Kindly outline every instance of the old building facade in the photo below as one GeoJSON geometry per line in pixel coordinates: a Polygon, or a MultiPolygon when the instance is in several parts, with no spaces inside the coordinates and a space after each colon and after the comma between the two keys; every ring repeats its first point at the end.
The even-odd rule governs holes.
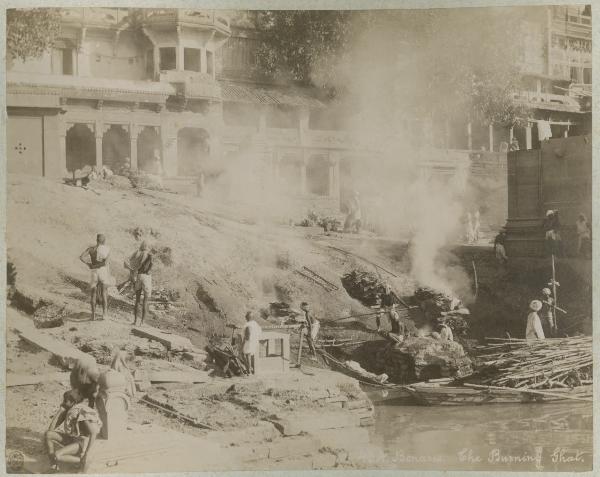
{"type": "MultiPolygon", "coordinates": [[[[208,181],[217,179],[227,170],[243,162],[261,177],[263,188],[279,188],[302,203],[303,210],[338,211],[357,184],[361,168],[380,153],[377,138],[364,138],[357,132],[330,129],[317,119],[327,106],[311,89],[259,81],[255,75],[257,38],[253,12],[175,9],[61,8],[62,28],[60,40],[38,60],[10,61],[7,67],[7,147],[8,171],[55,177],[67,176],[85,165],[107,166],[116,172],[130,169],[163,174],[165,184],[172,189],[191,189],[201,171],[208,181]]],[[[523,23],[528,38],[523,50],[524,91],[514,97],[531,108],[526,127],[508,129],[493,125],[457,124],[459,132],[435,131],[435,125],[416,122],[410,127],[419,129],[415,154],[425,172],[446,175],[473,173],[505,181],[507,143],[516,136],[523,150],[540,147],[538,125],[545,124],[552,137],[587,133],[592,116],[587,107],[591,92],[591,19],[585,7],[538,7],[523,23]],[[422,151],[422,144],[435,146],[422,151]]]]}
{"type": "Polygon", "coordinates": [[[225,169],[230,161],[256,161],[268,184],[277,184],[317,208],[340,209],[340,160],[349,155],[356,155],[360,147],[342,132],[311,129],[309,125],[311,112],[325,107],[308,89],[250,82],[245,73],[254,61],[243,17],[238,18],[239,26],[233,26],[227,12],[174,9],[62,8],[62,35],[52,50],[38,59],[9,62],[7,77],[7,150],[9,171],[63,178],[84,166],[107,166],[116,172],[130,168],[164,175],[166,183],[175,188],[192,184],[201,170],[210,179],[225,169]]]}

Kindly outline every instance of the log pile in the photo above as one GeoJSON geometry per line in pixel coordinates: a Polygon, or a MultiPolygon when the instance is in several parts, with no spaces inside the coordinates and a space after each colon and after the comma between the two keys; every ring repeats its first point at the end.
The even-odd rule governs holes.
{"type": "MultiPolygon", "coordinates": [[[[342,277],[341,281],[345,289],[352,298],[356,299],[366,306],[371,307],[377,307],[380,303],[380,297],[385,291],[385,285],[375,273],[354,270],[342,277]]],[[[399,310],[406,308],[395,294],[393,300],[398,305],[400,305],[399,310]]]]}
{"type": "Polygon", "coordinates": [[[477,380],[478,383],[505,387],[538,389],[567,388],[591,383],[593,371],[592,340],[592,336],[579,336],[574,337],[539,340],[491,339],[487,345],[476,348],[478,358],[481,362],[478,371],[469,381],[477,380]]]}
{"type": "Polygon", "coordinates": [[[437,340],[429,337],[416,337],[408,336],[401,343],[387,345],[377,353],[376,362],[376,367],[386,373],[392,382],[403,384],[431,379],[466,376],[472,373],[471,361],[465,353],[463,347],[457,342],[437,340]]]}
{"type": "Polygon", "coordinates": [[[458,299],[423,286],[415,291],[414,298],[419,304],[425,315],[431,322],[434,326],[442,323],[448,325],[452,331],[455,337],[464,337],[469,329],[469,324],[465,317],[468,316],[469,312],[458,299]]]}
{"type": "Polygon", "coordinates": [[[64,323],[64,318],[67,314],[66,307],[53,304],[49,304],[40,307],[36,310],[33,316],[33,320],[35,328],[50,328],[62,326],[64,323]]]}

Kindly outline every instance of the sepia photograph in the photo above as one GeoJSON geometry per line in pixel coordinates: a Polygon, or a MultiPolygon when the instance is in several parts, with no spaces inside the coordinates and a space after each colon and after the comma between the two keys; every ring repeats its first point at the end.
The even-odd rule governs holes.
{"type": "Polygon", "coordinates": [[[161,2],[165,8],[94,6],[5,8],[5,22],[6,297],[5,317],[5,471],[10,474],[115,474],[237,471],[358,470],[574,473],[593,471],[592,235],[592,4],[420,7],[397,2],[394,7],[350,9],[257,9],[197,9],[161,2]]]}

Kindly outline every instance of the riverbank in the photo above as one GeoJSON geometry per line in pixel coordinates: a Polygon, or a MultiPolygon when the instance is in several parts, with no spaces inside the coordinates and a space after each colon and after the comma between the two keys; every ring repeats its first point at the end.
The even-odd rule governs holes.
{"type": "MultiPolygon", "coordinates": [[[[99,440],[91,460],[90,472],[125,472],[133,470],[151,472],[214,470],[329,469],[371,466],[381,458],[377,449],[370,446],[366,426],[372,424],[373,407],[354,379],[324,369],[303,367],[283,374],[232,378],[208,378],[201,384],[185,384],[165,383],[152,385],[138,396],[157,404],[158,408],[135,401],[130,409],[127,432],[108,441],[99,440]],[[178,412],[178,417],[164,413],[163,408],[178,412]],[[155,459],[157,454],[165,454],[166,459],[155,459]],[[189,425],[189,420],[195,420],[200,426],[189,425]]],[[[7,381],[7,453],[19,452],[25,456],[25,471],[33,472],[48,471],[48,465],[42,443],[43,434],[60,403],[62,393],[68,389],[68,373],[44,383],[43,376],[55,376],[66,369],[57,365],[56,356],[25,342],[12,330],[22,329],[30,318],[10,308],[8,314],[7,381]],[[41,380],[40,384],[24,385],[10,385],[24,375],[41,380]]],[[[167,368],[174,363],[145,356],[138,369],[167,368]]],[[[86,329],[92,332],[94,324],[124,329],[127,324],[116,322],[88,323],[86,329]]],[[[44,332],[49,338],[53,333],[44,332]]]]}

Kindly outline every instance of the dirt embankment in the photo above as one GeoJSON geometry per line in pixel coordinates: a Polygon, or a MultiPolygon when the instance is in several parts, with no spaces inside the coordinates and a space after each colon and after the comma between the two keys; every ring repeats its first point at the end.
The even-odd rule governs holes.
{"type": "MultiPolygon", "coordinates": [[[[148,320],[150,324],[188,335],[197,345],[213,334],[227,334],[226,322],[242,323],[246,309],[265,309],[272,301],[285,301],[297,307],[301,301],[309,301],[316,315],[322,317],[336,317],[346,313],[362,313],[366,308],[348,296],[340,283],[340,277],[357,265],[323,243],[308,237],[315,230],[301,227],[274,226],[261,222],[260,217],[240,217],[238,212],[202,200],[164,192],[136,190],[102,182],[93,182],[90,190],[68,186],[50,180],[12,175],[8,177],[8,209],[7,232],[8,258],[16,267],[17,304],[30,313],[42,302],[65,306],[70,316],[84,321],[89,316],[88,293],[89,270],[77,259],[83,250],[94,243],[96,233],[104,233],[111,250],[111,271],[119,284],[128,277],[122,263],[138,246],[141,239],[148,240],[156,256],[153,280],[155,289],[164,288],[179,295],[179,306],[167,312],[156,311],[148,320]],[[339,286],[338,290],[329,291],[296,271],[305,266],[339,286]]],[[[130,301],[114,297],[110,299],[111,316],[131,319],[132,309],[130,301]]]]}

